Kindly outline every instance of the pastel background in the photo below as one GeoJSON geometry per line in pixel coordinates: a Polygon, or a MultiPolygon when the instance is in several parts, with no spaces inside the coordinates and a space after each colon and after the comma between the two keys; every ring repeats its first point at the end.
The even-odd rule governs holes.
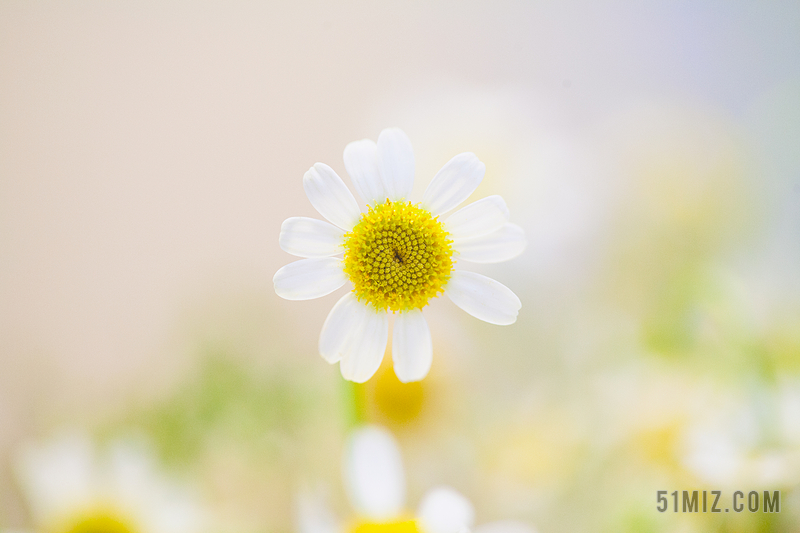
{"type": "Polygon", "coordinates": [[[0,4],[0,530],[46,530],[37,520],[36,490],[25,485],[25,452],[64,437],[105,450],[120,442],[139,442],[152,469],[187,488],[206,518],[186,531],[297,532],[294,498],[309,486],[326,494],[337,513],[348,515],[339,462],[347,432],[361,421],[389,427],[403,447],[410,507],[430,486],[448,483],[472,499],[478,520],[517,519],[544,533],[575,531],[797,531],[800,527],[800,4],[793,2],[502,1],[498,2],[48,2],[3,0],[0,4]],[[301,189],[302,173],[319,160],[345,176],[341,153],[349,141],[372,137],[390,125],[404,129],[415,148],[417,194],[444,163],[460,151],[473,151],[488,169],[475,197],[501,193],[530,241],[522,257],[476,269],[510,286],[524,303],[516,325],[485,325],[441,298],[427,312],[435,345],[432,373],[419,385],[400,386],[387,366],[365,386],[351,386],[316,353],[318,331],[340,292],[312,302],[284,302],[272,291],[272,274],[292,258],[278,247],[279,224],[289,216],[317,216],[301,189]],[[781,515],[657,513],[656,489],[681,490],[782,490],[781,515]]]}

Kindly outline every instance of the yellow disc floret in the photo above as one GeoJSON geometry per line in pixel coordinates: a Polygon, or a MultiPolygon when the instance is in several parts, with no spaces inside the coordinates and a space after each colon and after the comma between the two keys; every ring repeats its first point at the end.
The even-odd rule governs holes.
{"type": "Polygon", "coordinates": [[[130,527],[127,521],[123,520],[114,514],[101,511],[97,511],[89,513],[84,516],[78,516],[59,527],[55,528],[47,528],[47,530],[62,533],[135,533],[135,528],[130,527]]]}
{"type": "Polygon", "coordinates": [[[350,529],[351,533],[422,533],[415,520],[402,520],[384,523],[360,522],[350,529]]]}
{"type": "Polygon", "coordinates": [[[428,211],[408,202],[387,200],[386,202],[369,207],[368,213],[363,213],[359,222],[345,237],[344,269],[354,286],[354,292],[359,300],[370,302],[377,310],[405,311],[424,307],[430,299],[443,292],[443,287],[450,278],[453,267],[451,240],[442,223],[428,211]]]}

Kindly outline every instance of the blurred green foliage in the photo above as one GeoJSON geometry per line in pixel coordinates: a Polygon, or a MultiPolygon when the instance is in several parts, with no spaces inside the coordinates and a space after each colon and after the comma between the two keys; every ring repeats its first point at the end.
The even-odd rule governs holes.
{"type": "Polygon", "coordinates": [[[219,352],[213,352],[202,359],[197,373],[160,402],[135,411],[121,423],[141,429],[149,435],[164,460],[171,463],[186,465],[196,462],[210,444],[223,442],[229,445],[254,448],[267,461],[279,459],[287,438],[299,437],[304,427],[322,416],[321,411],[337,411],[340,407],[337,402],[326,396],[313,381],[301,379],[289,370],[260,371],[251,365],[219,352]]]}

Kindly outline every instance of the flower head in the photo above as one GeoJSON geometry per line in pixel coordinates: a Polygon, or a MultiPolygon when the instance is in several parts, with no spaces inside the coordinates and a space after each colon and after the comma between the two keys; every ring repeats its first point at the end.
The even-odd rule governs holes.
{"type": "Polygon", "coordinates": [[[29,444],[21,449],[16,467],[21,488],[30,508],[37,530],[49,533],[196,533],[205,529],[205,517],[199,504],[184,490],[170,483],[157,474],[151,459],[142,447],[135,444],[118,442],[113,445],[108,456],[97,454],[90,440],[82,434],[66,436],[47,444],[29,444]]]}
{"type": "MultiPolygon", "coordinates": [[[[348,495],[355,513],[354,518],[342,522],[336,519],[319,499],[306,495],[299,501],[298,518],[300,533],[458,533],[473,529],[475,514],[471,501],[450,486],[440,486],[429,490],[423,497],[415,513],[406,509],[404,468],[399,448],[392,434],[379,426],[367,426],[355,431],[349,440],[344,460],[344,470],[348,495]]],[[[475,533],[535,533],[528,525],[514,521],[499,521],[475,527],[475,533]]]]}
{"type": "Polygon", "coordinates": [[[354,186],[368,207],[362,214],[355,199],[333,168],[318,162],[304,175],[303,185],[308,198],[320,214],[330,222],[302,217],[288,218],[281,227],[280,245],[286,252],[305,258],[282,267],[273,278],[277,295],[290,300],[304,300],[324,296],[351,282],[353,289],[335,304],[324,324],[319,343],[320,354],[330,363],[339,362],[343,377],[356,382],[366,382],[378,369],[388,342],[388,314],[395,314],[392,347],[394,370],[402,382],[417,381],[427,376],[432,357],[432,341],[422,310],[433,299],[443,293],[466,312],[486,322],[502,325],[514,323],[521,304],[515,294],[501,283],[479,274],[455,269],[457,259],[481,263],[501,262],[520,254],[526,245],[523,229],[509,222],[509,212],[501,196],[491,196],[467,205],[446,218],[440,218],[468,198],[484,177],[485,167],[472,152],[455,155],[435,176],[417,205],[408,200],[414,180],[414,157],[410,142],[401,129],[383,129],[377,143],[367,140],[352,142],[344,150],[344,162],[354,186]]]}

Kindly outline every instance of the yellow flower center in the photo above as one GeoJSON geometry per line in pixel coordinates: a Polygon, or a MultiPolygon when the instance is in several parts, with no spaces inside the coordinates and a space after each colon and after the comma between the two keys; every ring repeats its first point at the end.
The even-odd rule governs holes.
{"type": "Polygon", "coordinates": [[[135,529],[112,513],[99,511],[92,513],[78,516],[55,530],[59,533],[136,533],[135,529]]]}
{"type": "Polygon", "coordinates": [[[357,298],[371,303],[377,310],[406,311],[424,307],[430,299],[443,292],[443,287],[450,277],[453,267],[451,241],[442,223],[429,212],[408,202],[387,200],[386,202],[369,207],[368,212],[363,214],[358,224],[345,235],[344,271],[354,285],[357,298]]]}
{"type": "Polygon", "coordinates": [[[350,533],[422,533],[415,520],[401,520],[399,521],[384,523],[358,522],[350,531],[350,533]]]}

